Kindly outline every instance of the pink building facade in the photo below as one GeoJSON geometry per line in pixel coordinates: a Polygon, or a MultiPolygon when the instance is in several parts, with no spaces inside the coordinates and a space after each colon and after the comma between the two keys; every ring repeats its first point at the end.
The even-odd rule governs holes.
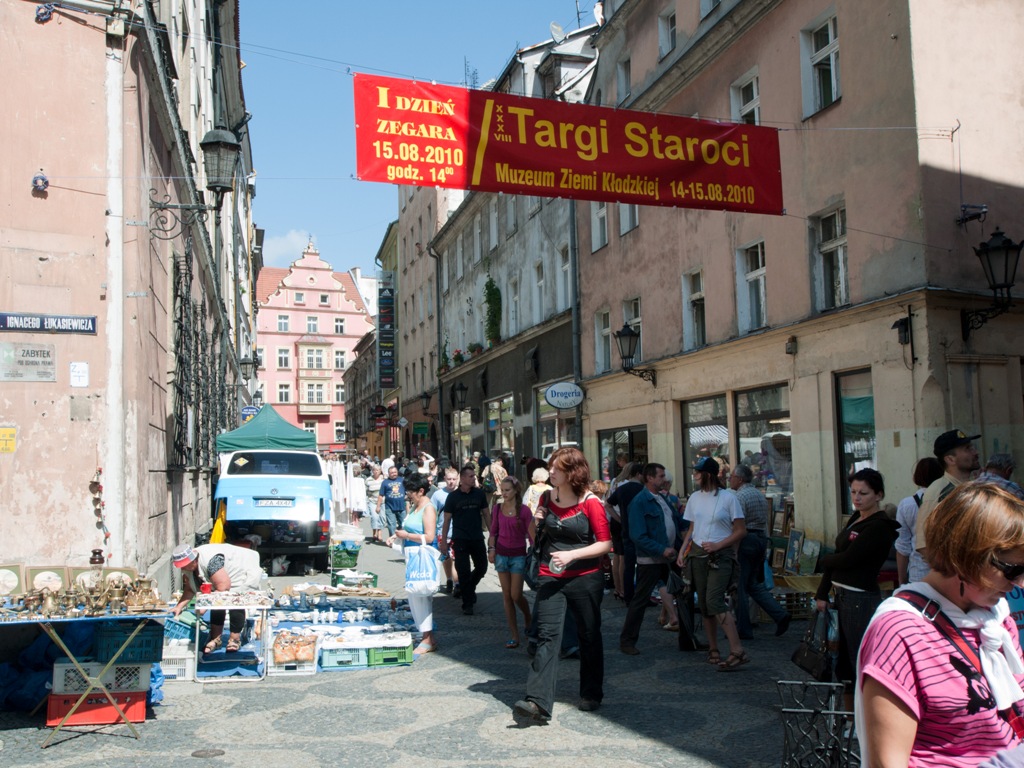
{"type": "Polygon", "coordinates": [[[257,285],[257,320],[260,390],[264,404],[272,405],[285,420],[316,435],[319,451],[344,452],[349,450],[345,428],[345,401],[344,372],[354,359],[356,344],[374,326],[358,287],[360,274],[335,272],[310,241],[302,256],[288,268],[265,267],[260,273],[257,285]]]}

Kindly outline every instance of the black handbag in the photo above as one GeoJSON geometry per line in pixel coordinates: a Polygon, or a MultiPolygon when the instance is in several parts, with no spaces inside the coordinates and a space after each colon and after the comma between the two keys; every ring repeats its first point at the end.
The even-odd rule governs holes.
{"type": "Polygon", "coordinates": [[[524,573],[524,580],[530,589],[536,589],[539,579],[540,557],[539,542],[536,542],[527,549],[524,573]]]}
{"type": "Polygon", "coordinates": [[[818,682],[831,682],[833,678],[832,663],[832,657],[828,649],[827,637],[828,631],[828,618],[826,612],[814,611],[805,634],[791,658],[793,662],[818,682]]]}

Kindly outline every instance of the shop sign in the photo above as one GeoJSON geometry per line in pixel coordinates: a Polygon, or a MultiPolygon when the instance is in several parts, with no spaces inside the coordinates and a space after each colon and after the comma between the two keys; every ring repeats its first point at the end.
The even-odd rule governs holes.
{"type": "Polygon", "coordinates": [[[551,385],[546,389],[544,394],[546,402],[553,407],[557,409],[564,410],[576,408],[581,405],[584,399],[584,391],[575,383],[570,381],[557,383],[551,385]]]}
{"type": "Polygon", "coordinates": [[[51,315],[22,313],[0,313],[0,331],[32,332],[72,334],[96,334],[96,316],[51,315]]]}
{"type": "Polygon", "coordinates": [[[413,435],[420,436],[429,436],[429,422],[413,422],[413,435]]]}
{"type": "Polygon", "coordinates": [[[55,346],[51,344],[34,344],[11,342],[0,342],[0,382],[56,382],[56,365],[55,346]]]}
{"type": "Polygon", "coordinates": [[[0,454],[5,453],[14,453],[16,449],[16,428],[12,427],[0,427],[0,454]]]}
{"type": "Polygon", "coordinates": [[[247,405],[242,407],[241,411],[242,423],[246,423],[254,417],[256,416],[259,410],[256,406],[251,405],[247,405]]]}

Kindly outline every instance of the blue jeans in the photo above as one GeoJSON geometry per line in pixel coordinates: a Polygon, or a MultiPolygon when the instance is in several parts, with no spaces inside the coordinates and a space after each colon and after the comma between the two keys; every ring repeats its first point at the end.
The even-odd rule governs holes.
{"type": "Polygon", "coordinates": [[[394,510],[385,506],[385,515],[387,527],[389,532],[389,536],[394,536],[397,529],[402,527],[406,514],[406,509],[394,510]]]}
{"type": "Polygon", "coordinates": [[[767,547],[767,540],[763,533],[753,532],[746,535],[740,543],[738,554],[740,569],[740,577],[735,610],[737,629],[740,636],[748,638],[752,636],[752,626],[749,607],[749,597],[753,599],[769,616],[776,623],[786,616],[786,611],[778,602],[764,584],[765,555],[767,547]]]}

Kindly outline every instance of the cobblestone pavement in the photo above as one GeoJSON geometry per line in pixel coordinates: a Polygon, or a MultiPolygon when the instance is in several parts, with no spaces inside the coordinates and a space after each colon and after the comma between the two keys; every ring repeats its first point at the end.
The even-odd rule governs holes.
{"type": "MultiPolygon", "coordinates": [[[[328,672],[303,677],[271,677],[262,682],[166,683],[165,700],[139,728],[141,739],[135,740],[125,726],[62,732],[45,751],[39,748],[48,733],[39,717],[0,712],[0,766],[168,766],[173,764],[245,767],[286,765],[290,768],[329,766],[546,766],[585,760],[588,768],[645,766],[742,767],[780,765],[782,753],[782,730],[775,681],[798,678],[799,672],[788,660],[803,628],[798,620],[784,638],[774,638],[771,624],[758,628],[756,639],[745,644],[754,661],[735,673],[722,673],[704,662],[704,654],[678,652],[675,635],[658,627],[656,609],[648,610],[635,657],[619,653],[617,639],[625,613],[622,603],[607,596],[603,608],[606,667],[605,701],[596,713],[577,711],[578,661],[561,661],[557,704],[547,725],[526,727],[515,724],[510,707],[524,692],[528,661],[524,644],[517,651],[503,648],[508,637],[497,576],[490,570],[481,585],[476,615],[462,616],[459,601],[440,593],[434,601],[439,651],[416,660],[411,666],[328,672]],[[192,752],[223,749],[223,755],[202,758],[192,752]]],[[[400,595],[404,572],[398,554],[383,546],[364,545],[359,568],[377,573],[383,587],[400,595]]],[[[275,589],[299,578],[274,578],[275,589]]],[[[327,583],[324,574],[312,580],[327,583]]]]}

